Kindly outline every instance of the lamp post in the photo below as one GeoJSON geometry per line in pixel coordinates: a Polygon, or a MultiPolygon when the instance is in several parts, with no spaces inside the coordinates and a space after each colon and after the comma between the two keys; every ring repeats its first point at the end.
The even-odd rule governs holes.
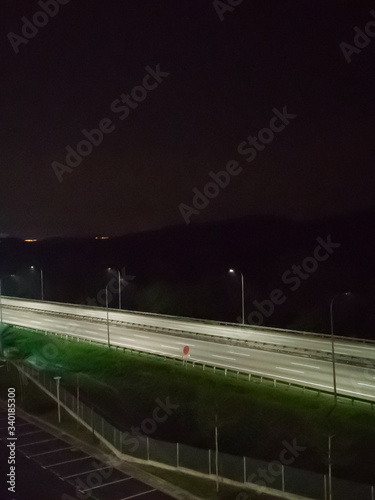
{"type": "Polygon", "coordinates": [[[344,293],[340,293],[335,295],[332,299],[330,305],[330,325],[331,333],[332,355],[332,362],[333,378],[334,400],[334,404],[336,407],[337,401],[337,396],[336,375],[335,360],[334,339],[333,314],[333,310],[334,300],[338,297],[343,295],[347,296],[351,294],[350,292],[346,292],[344,293]]]}
{"type": "Polygon", "coordinates": [[[108,303],[108,284],[106,287],[106,308],[107,326],[107,333],[108,347],[110,347],[110,339],[109,324],[109,320],[108,303]]]}
{"type": "Polygon", "coordinates": [[[61,417],[60,402],[60,384],[61,376],[57,376],[53,378],[56,382],[57,386],[57,393],[58,411],[58,422],[60,425],[61,421],[61,417]]]}
{"type": "Polygon", "coordinates": [[[111,271],[115,271],[118,275],[118,286],[119,304],[119,309],[121,309],[121,275],[119,270],[118,269],[114,269],[109,267],[108,270],[111,271]]]}
{"type": "MultiPolygon", "coordinates": [[[[40,272],[40,278],[41,296],[41,300],[44,301],[44,281],[43,274],[43,270],[41,267],[40,272]]],[[[32,266],[29,268],[34,269],[35,269],[35,266],[32,266]]]]}
{"type": "MultiPolygon", "coordinates": [[[[244,303],[244,277],[242,272],[240,270],[241,280],[241,287],[242,305],[242,325],[246,324],[245,323],[244,303]]],[[[234,269],[229,269],[230,274],[231,273],[235,273],[234,269]]]]}

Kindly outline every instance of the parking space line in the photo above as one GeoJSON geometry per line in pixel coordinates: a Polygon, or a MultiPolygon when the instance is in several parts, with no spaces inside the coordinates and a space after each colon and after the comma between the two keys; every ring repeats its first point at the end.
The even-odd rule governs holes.
{"type": "Polygon", "coordinates": [[[155,489],[154,489],[141,493],[137,494],[127,497],[125,497],[119,500],[128,500],[132,498],[138,497],[138,496],[147,494],[153,492],[158,491],[155,489]]]}
{"type": "Polygon", "coordinates": [[[29,455],[28,458],[32,458],[48,454],[55,453],[66,450],[72,449],[75,448],[71,446],[69,447],[56,449],[49,451],[36,454],[32,455],[29,455]]]}
{"type": "Polygon", "coordinates": [[[105,483],[100,485],[85,489],[86,490],[81,490],[82,493],[93,490],[99,488],[105,487],[109,485],[117,483],[131,479],[135,479],[132,477],[129,477],[122,479],[110,482],[111,483],[105,483]]]}
{"type": "Polygon", "coordinates": [[[80,473],[76,473],[68,476],[59,476],[64,480],[74,477],[82,475],[92,473],[90,472],[94,472],[111,468],[111,466],[106,466],[108,467],[104,467],[90,470],[81,472],[80,473]]]}
{"type": "Polygon", "coordinates": [[[67,463],[79,461],[79,460],[92,459],[91,455],[86,457],[83,457],[66,461],[50,465],[45,466],[45,468],[48,468],[53,467],[59,465],[65,464],[67,463]]]}
{"type": "Polygon", "coordinates": [[[61,438],[50,438],[50,439],[39,441],[34,443],[30,443],[18,446],[17,447],[17,448],[21,448],[27,446],[32,446],[38,444],[40,444],[46,442],[58,440],[61,438]]]}
{"type": "Polygon", "coordinates": [[[23,434],[17,434],[17,437],[20,437],[29,435],[37,433],[46,432],[42,430],[36,430],[38,431],[34,431],[23,434]]]}
{"type": "MultiPolygon", "coordinates": [[[[31,424],[26,423],[24,424],[17,424],[16,422],[16,428],[18,428],[22,426],[29,425],[33,425],[31,424]]],[[[6,430],[8,427],[2,427],[1,426],[0,431],[2,430],[6,430]]]]}

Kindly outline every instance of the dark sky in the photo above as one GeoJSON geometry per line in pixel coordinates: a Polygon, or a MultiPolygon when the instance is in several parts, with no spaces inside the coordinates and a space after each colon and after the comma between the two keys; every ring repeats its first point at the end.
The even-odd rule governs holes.
{"type": "Polygon", "coordinates": [[[250,214],[269,213],[304,219],[352,212],[374,206],[373,160],[375,153],[374,95],[375,57],[375,38],[356,41],[364,47],[353,53],[349,65],[340,47],[341,41],[353,45],[356,25],[362,29],[374,18],[370,12],[375,6],[374,2],[313,0],[230,0],[238,5],[227,10],[220,19],[212,0],[65,0],[54,17],[36,16],[36,23],[48,22],[25,44],[21,40],[24,15],[30,21],[44,2],[53,8],[53,0],[27,1],[1,0],[1,42],[0,234],[33,238],[68,235],[113,235],[185,223],[178,206],[183,203],[192,207],[193,187],[202,190],[211,179],[208,173],[222,171],[230,160],[236,160],[242,170],[203,210],[190,216],[191,224],[250,214]],[[66,165],[66,145],[75,149],[84,138],[82,129],[93,130],[105,118],[111,120],[113,131],[103,136],[103,141],[70,172],[63,173],[60,183],[52,167],[53,161],[66,165]],[[237,152],[238,145],[270,124],[274,109],[298,115],[249,162],[237,152]],[[154,90],[135,90],[143,98],[124,120],[110,105],[142,84],[148,68],[157,69],[166,74],[154,90]],[[13,48],[8,33],[13,33],[13,48]]]}

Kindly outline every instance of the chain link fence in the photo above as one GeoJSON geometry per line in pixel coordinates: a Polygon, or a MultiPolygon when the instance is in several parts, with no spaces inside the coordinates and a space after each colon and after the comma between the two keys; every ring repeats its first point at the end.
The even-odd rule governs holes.
{"type": "MultiPolygon", "coordinates": [[[[216,473],[216,454],[214,450],[206,450],[179,443],[173,443],[156,439],[140,434],[130,437],[130,433],[121,431],[107,421],[90,407],[60,386],[59,393],[60,403],[72,412],[119,452],[141,460],[155,462],[159,464],[184,469],[213,477],[216,473]],[[138,446],[129,447],[129,442],[132,438],[138,446]]],[[[247,457],[240,457],[221,452],[218,452],[218,468],[220,477],[235,481],[239,483],[253,483],[318,500],[328,500],[328,479],[326,475],[279,464],[275,471],[276,462],[268,462],[247,457]]],[[[365,500],[375,500],[374,486],[338,479],[332,478],[333,499],[348,500],[358,499],[365,500]]],[[[57,400],[57,382],[45,373],[28,366],[16,367],[33,380],[37,382],[57,400]]]]}

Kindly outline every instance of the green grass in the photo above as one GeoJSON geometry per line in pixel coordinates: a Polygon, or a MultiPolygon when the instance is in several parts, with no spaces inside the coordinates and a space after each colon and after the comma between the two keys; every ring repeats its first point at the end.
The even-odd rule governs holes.
{"type": "Polygon", "coordinates": [[[159,425],[152,437],[204,448],[214,448],[214,418],[218,414],[219,444],[220,450],[236,455],[254,457],[269,461],[277,459],[284,447],[283,440],[291,442],[296,438],[298,444],[307,447],[292,466],[323,472],[327,472],[327,447],[328,435],[335,435],[333,442],[333,472],[335,476],[371,483],[373,479],[373,450],[375,446],[374,412],[368,406],[357,403],[352,407],[347,401],[333,408],[333,397],[283,385],[275,388],[265,380],[262,384],[239,377],[224,375],[223,371],[204,370],[200,367],[183,367],[181,362],[168,360],[155,356],[110,350],[106,347],[61,340],[55,337],[47,336],[13,328],[3,333],[4,347],[11,347],[20,359],[28,358],[37,365],[62,375],[62,384],[74,392],[78,373],[82,398],[93,402],[115,426],[123,430],[140,425],[144,419],[152,416],[156,398],[163,400],[168,397],[179,406],[167,420],[159,425]]]}
{"type": "Polygon", "coordinates": [[[215,479],[209,480],[188,476],[186,474],[176,471],[169,471],[150,466],[142,466],[143,469],[152,474],[162,478],[197,496],[207,499],[224,500],[235,500],[238,494],[242,493],[242,499],[244,500],[246,494],[248,495],[247,500],[258,498],[261,500],[272,500],[278,498],[264,493],[255,493],[244,487],[236,487],[224,484],[219,480],[219,492],[216,491],[216,483],[215,479]]]}

